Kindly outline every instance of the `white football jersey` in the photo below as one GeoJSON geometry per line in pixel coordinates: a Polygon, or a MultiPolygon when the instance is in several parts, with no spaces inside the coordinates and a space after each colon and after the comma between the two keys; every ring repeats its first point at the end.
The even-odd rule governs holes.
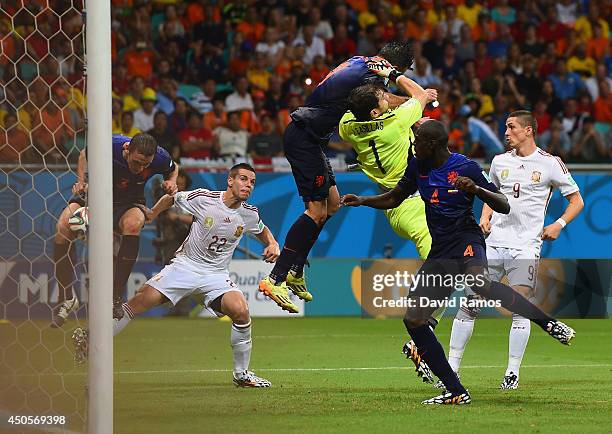
{"type": "Polygon", "coordinates": [[[487,245],[495,247],[502,247],[533,250],[539,254],[546,210],[554,189],[559,189],[562,195],[566,196],[580,190],[562,160],[536,147],[535,153],[525,157],[518,156],[514,150],[496,156],[492,161],[489,175],[492,181],[508,199],[511,209],[507,215],[494,212],[491,221],[491,232],[486,241],[487,245]]]}
{"type": "Polygon", "coordinates": [[[246,203],[242,203],[240,207],[236,209],[229,208],[223,203],[221,191],[211,191],[203,189],[175,193],[175,204],[195,217],[188,236],[176,252],[176,258],[185,257],[201,265],[207,270],[216,271],[228,271],[230,262],[234,252],[241,238],[244,233],[259,234],[264,230],[265,226],[259,216],[257,208],[246,203]]]}

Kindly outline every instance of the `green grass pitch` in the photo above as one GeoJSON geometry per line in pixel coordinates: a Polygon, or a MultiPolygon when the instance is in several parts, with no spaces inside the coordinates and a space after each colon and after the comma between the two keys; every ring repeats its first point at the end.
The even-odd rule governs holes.
{"type": "MultiPolygon", "coordinates": [[[[457,407],[424,407],[419,402],[434,395],[438,391],[416,379],[411,363],[401,355],[401,347],[407,336],[399,319],[375,320],[347,318],[254,319],[251,369],[274,383],[271,389],[237,389],[231,383],[231,350],[229,344],[229,322],[216,320],[164,319],[135,319],[115,340],[115,381],[114,420],[116,433],[301,433],[360,432],[403,433],[407,432],[490,433],[609,432],[612,409],[612,320],[567,320],[577,331],[577,338],[571,347],[562,346],[534,325],[521,372],[520,387],[517,391],[502,391],[498,389],[507,361],[508,319],[479,319],[463,360],[462,379],[474,399],[472,405],[457,407]]],[[[446,350],[452,321],[446,317],[436,331],[446,350]]]]}

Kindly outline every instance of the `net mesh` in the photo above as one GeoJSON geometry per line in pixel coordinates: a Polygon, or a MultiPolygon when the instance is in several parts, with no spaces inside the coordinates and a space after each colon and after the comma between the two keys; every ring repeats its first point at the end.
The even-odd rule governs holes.
{"type": "Polygon", "coordinates": [[[81,259],[77,265],[73,290],[83,306],[60,328],[50,328],[53,312],[59,296],[54,274],[53,253],[57,220],[71,196],[71,188],[75,181],[75,168],[79,153],[85,146],[85,102],[83,0],[1,0],[0,5],[0,308],[0,430],[26,424],[16,431],[44,432],[52,427],[56,431],[84,431],[86,410],[86,367],[74,365],[71,337],[72,330],[86,321],[87,292],[84,266],[85,244],[80,241],[76,243],[76,257],[81,259]],[[63,419],[17,419],[13,416],[63,416],[63,419]]]}

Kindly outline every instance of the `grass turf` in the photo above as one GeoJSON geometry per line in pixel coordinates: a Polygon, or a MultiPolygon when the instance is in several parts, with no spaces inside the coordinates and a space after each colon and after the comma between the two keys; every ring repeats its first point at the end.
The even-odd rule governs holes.
{"type": "MultiPolygon", "coordinates": [[[[534,325],[521,372],[520,389],[513,391],[502,391],[498,388],[506,367],[509,319],[482,319],[477,321],[476,328],[463,360],[462,381],[472,395],[473,405],[457,407],[424,407],[419,402],[438,392],[416,378],[411,364],[400,352],[406,337],[401,321],[337,318],[253,319],[254,346],[250,369],[273,382],[271,389],[239,389],[232,386],[230,369],[232,365],[228,322],[214,319],[136,319],[115,340],[115,383],[114,420],[116,433],[164,433],[221,432],[225,433],[352,432],[457,432],[488,433],[609,432],[609,416],[612,410],[612,346],[610,320],[568,320],[577,329],[577,339],[571,347],[562,346],[534,325]]],[[[451,321],[445,318],[436,332],[446,349],[448,344],[451,321]]]]}

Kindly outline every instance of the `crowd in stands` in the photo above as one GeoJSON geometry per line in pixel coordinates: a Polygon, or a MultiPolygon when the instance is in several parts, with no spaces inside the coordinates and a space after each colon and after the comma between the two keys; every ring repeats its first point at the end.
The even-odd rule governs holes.
{"type": "MultiPolygon", "coordinates": [[[[190,0],[112,0],[113,132],[131,135],[142,131],[151,133],[176,159],[249,156],[258,161],[282,155],[282,135],[291,114],[335,66],[354,55],[374,56],[386,41],[412,40],[415,54],[414,68],[405,73],[424,87],[437,87],[440,106],[426,108],[424,115],[441,120],[449,127],[452,150],[487,159],[505,149],[504,131],[507,114],[516,109],[533,110],[538,122],[538,146],[570,162],[612,162],[612,53],[610,49],[611,2],[591,0],[508,0],[486,1],[460,0],[259,0],[190,0]]],[[[38,30],[29,29],[25,17],[11,17],[10,6],[20,4],[19,0],[7,0],[7,11],[0,15],[0,33],[3,37],[0,59],[6,99],[0,110],[0,126],[19,151],[30,136],[41,152],[51,152],[52,146],[83,126],[83,99],[79,91],[79,43],[68,23],[79,24],[79,16],[49,14],[47,22],[37,16],[38,30]],[[42,74],[36,77],[49,92],[36,93],[36,84],[25,80],[28,100],[18,107],[8,101],[23,99],[21,80],[11,80],[24,74],[10,67],[20,52],[20,38],[45,36],[44,25],[51,36],[61,22],[66,38],[50,42],[54,57],[37,51],[34,43],[21,44],[42,74]],[[41,137],[34,133],[36,123],[25,118],[26,106],[45,113],[43,121],[53,124],[53,134],[41,137]],[[66,99],[59,116],[47,102],[49,98],[66,99]],[[6,51],[12,40],[13,52],[6,51]]],[[[352,158],[351,147],[335,134],[325,153],[352,158]]]]}

